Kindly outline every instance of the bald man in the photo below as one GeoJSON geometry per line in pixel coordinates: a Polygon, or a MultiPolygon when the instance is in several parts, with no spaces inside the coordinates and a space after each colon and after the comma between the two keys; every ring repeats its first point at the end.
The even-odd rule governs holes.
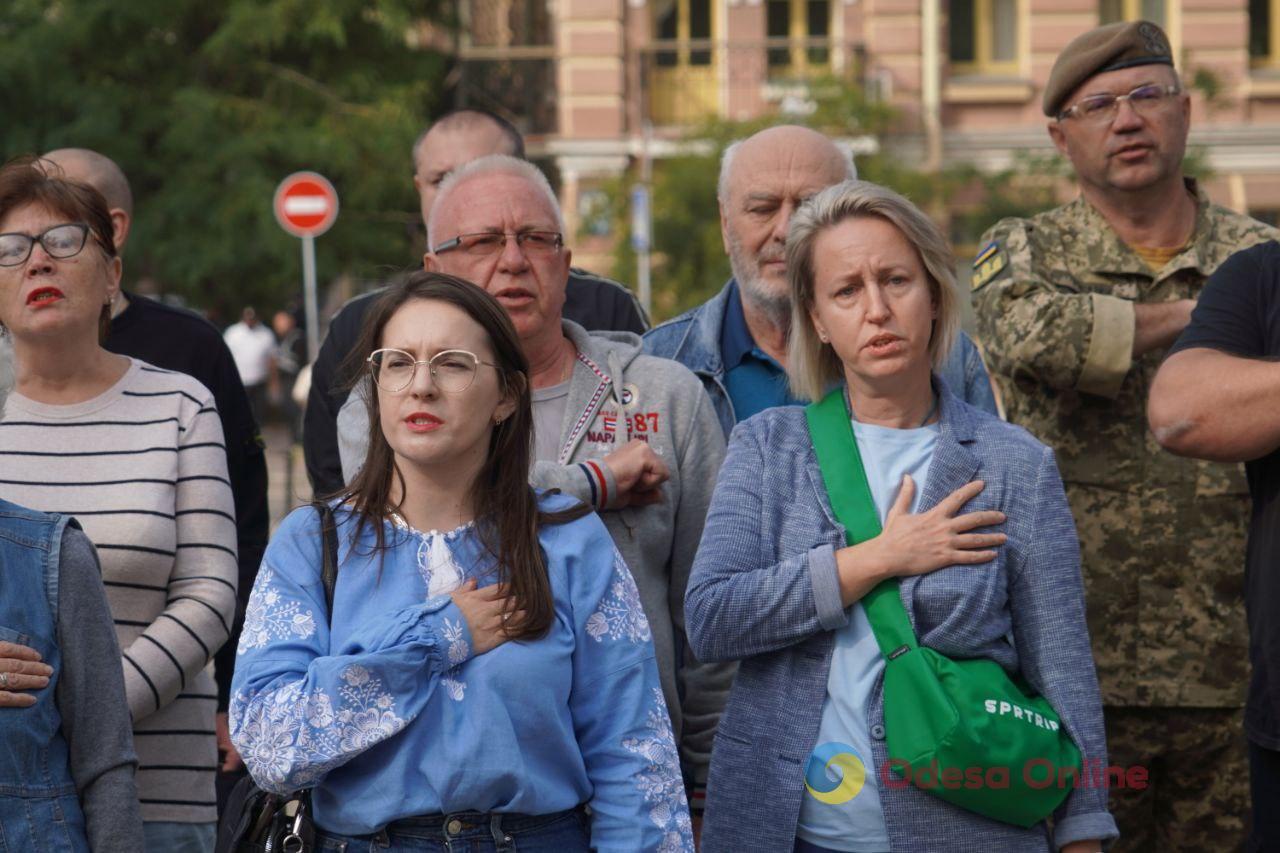
{"type": "MultiPolygon", "coordinates": [[[[228,471],[235,502],[238,543],[239,584],[237,616],[231,636],[215,656],[219,746],[224,753],[224,769],[232,771],[241,765],[226,733],[226,718],[231,678],[244,611],[268,539],[269,516],[266,461],[260,433],[233,358],[217,328],[197,314],[122,290],[115,303],[105,349],[136,358],[158,367],[192,376],[208,388],[214,396],[226,441],[228,471]]],[[[134,199],[126,175],[112,159],[90,149],[64,148],[43,155],[69,178],[91,185],[103,195],[111,213],[115,246],[122,253],[130,233],[134,199]]]]}
{"type": "MultiPolygon", "coordinates": [[[[348,398],[344,377],[339,376],[342,365],[358,341],[363,318],[381,290],[352,299],[333,319],[312,371],[310,391],[304,417],[304,453],[308,476],[317,495],[335,492],[344,486],[338,436],[337,418],[348,398]]],[[[457,168],[487,155],[500,154],[525,159],[524,142],[518,130],[499,116],[476,108],[449,112],[427,128],[416,140],[411,151],[414,165],[413,183],[419,194],[423,224],[428,226],[431,208],[442,180],[457,168]]],[[[575,267],[570,269],[562,315],[591,331],[625,331],[643,335],[648,323],[638,303],[627,289],[615,282],[575,267]]]]}
{"type": "MultiPolygon", "coordinates": [[[[787,231],[792,215],[804,201],[826,187],[857,176],[853,161],[823,134],[797,125],[772,127],[727,147],[722,159],[718,191],[722,237],[733,275],[720,293],[702,305],[649,331],[644,338],[645,352],[681,362],[699,376],[711,398],[726,437],[736,422],[770,407],[803,403],[790,395],[785,370],[791,306],[784,259],[787,231]]],[[[987,372],[974,344],[962,333],[940,374],[951,391],[969,403],[995,415],[996,407],[987,372]]]]}

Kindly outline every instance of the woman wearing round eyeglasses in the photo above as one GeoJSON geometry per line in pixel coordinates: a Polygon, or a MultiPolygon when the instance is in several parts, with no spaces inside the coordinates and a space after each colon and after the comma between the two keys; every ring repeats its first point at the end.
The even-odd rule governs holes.
{"type": "Polygon", "coordinates": [[[12,335],[18,380],[0,423],[0,454],[4,467],[0,498],[38,510],[75,516],[97,548],[122,659],[124,683],[140,765],[137,780],[148,850],[211,849],[216,818],[214,776],[217,754],[213,730],[216,690],[205,666],[226,637],[235,610],[236,532],[220,422],[210,393],[195,380],[108,352],[100,343],[121,278],[109,214],[102,196],[86,186],[60,179],[54,165],[25,157],[0,167],[0,320],[12,335]]]}
{"type": "Polygon", "coordinates": [[[362,346],[375,387],[369,401],[370,436],[364,468],[333,506],[338,538],[338,572],[330,609],[322,580],[322,520],[315,508],[299,508],[284,521],[268,549],[250,601],[238,656],[231,707],[232,738],[260,787],[283,793],[311,786],[320,850],[620,851],[693,849],[675,743],[659,683],[650,631],[633,581],[601,521],[572,499],[530,488],[532,410],[528,365],[508,315],[491,295],[462,279],[422,271],[387,292],[367,317],[362,346]]]}

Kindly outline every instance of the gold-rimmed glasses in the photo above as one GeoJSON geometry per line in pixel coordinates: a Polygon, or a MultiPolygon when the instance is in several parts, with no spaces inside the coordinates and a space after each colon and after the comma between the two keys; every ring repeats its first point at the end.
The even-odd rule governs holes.
{"type": "Polygon", "coordinates": [[[467,390],[473,384],[479,365],[487,365],[498,369],[498,365],[482,360],[472,352],[456,349],[442,351],[426,360],[417,360],[407,352],[392,348],[384,348],[374,351],[367,359],[373,380],[380,389],[389,393],[400,393],[412,384],[418,366],[427,365],[432,379],[440,390],[447,393],[459,393],[467,390]]]}
{"type": "Polygon", "coordinates": [[[1071,106],[1064,109],[1057,116],[1057,120],[1073,118],[1093,124],[1109,123],[1115,119],[1121,101],[1127,101],[1137,114],[1144,115],[1153,112],[1173,96],[1183,91],[1176,85],[1144,84],[1123,95],[1101,94],[1084,97],[1071,106]]]}

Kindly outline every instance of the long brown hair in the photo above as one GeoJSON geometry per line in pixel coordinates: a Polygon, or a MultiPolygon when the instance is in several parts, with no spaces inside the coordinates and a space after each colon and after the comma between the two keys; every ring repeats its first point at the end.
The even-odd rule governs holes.
{"type": "MultiPolygon", "coordinates": [[[[499,581],[510,585],[514,609],[524,611],[524,618],[513,618],[504,626],[512,639],[541,637],[553,623],[554,605],[545,556],[537,536],[540,525],[565,523],[590,512],[584,504],[557,512],[542,512],[528,480],[532,462],[533,417],[529,367],[516,332],[504,309],[493,297],[469,281],[440,273],[419,271],[390,288],[377,300],[364,321],[360,341],[344,364],[343,371],[356,388],[368,374],[363,368],[366,357],[381,345],[384,328],[401,307],[414,300],[434,300],[460,308],[486,331],[494,352],[502,387],[512,395],[515,405],[513,413],[492,429],[487,456],[472,486],[470,498],[480,539],[495,564],[499,581]]],[[[357,540],[366,524],[375,529],[377,552],[386,550],[385,522],[402,507],[391,499],[397,479],[403,496],[404,478],[381,427],[379,399],[375,388],[366,397],[369,421],[368,448],[362,470],[339,496],[358,518],[353,538],[357,540]]]]}

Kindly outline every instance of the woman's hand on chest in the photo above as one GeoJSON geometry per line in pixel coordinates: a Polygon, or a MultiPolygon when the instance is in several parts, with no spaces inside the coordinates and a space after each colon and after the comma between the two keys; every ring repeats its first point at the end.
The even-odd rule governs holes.
{"type": "Polygon", "coordinates": [[[972,532],[978,529],[1002,525],[1007,517],[999,510],[986,510],[960,514],[960,510],[983,491],[984,483],[978,479],[957,489],[927,512],[910,513],[915,493],[915,482],[907,475],[879,535],[857,545],[840,549],[836,556],[843,604],[847,606],[861,598],[883,579],[926,574],[950,565],[970,565],[990,562],[996,559],[995,548],[1004,544],[1008,537],[1002,532],[972,532]]]}

